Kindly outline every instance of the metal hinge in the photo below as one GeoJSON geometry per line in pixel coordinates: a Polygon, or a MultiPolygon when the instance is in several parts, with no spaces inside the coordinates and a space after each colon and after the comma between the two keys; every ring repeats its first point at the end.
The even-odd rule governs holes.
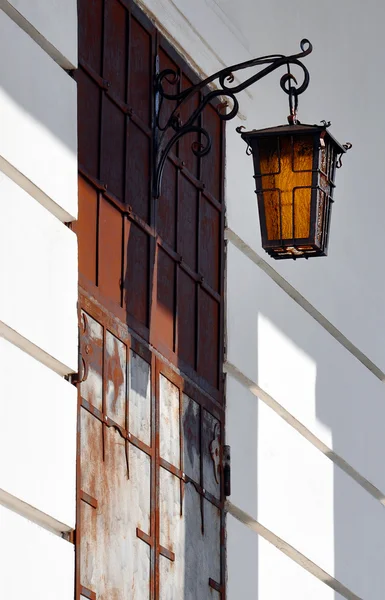
{"type": "Polygon", "coordinates": [[[229,445],[224,445],[223,452],[223,471],[224,489],[224,493],[225,497],[231,496],[231,453],[229,445]]]}

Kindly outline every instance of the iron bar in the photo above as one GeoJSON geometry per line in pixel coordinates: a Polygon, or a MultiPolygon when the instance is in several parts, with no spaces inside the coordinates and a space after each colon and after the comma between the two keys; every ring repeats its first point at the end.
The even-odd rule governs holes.
{"type": "Polygon", "coordinates": [[[237,116],[239,109],[239,103],[236,95],[282,66],[287,66],[287,72],[280,78],[280,87],[289,97],[290,115],[289,120],[295,124],[298,104],[298,96],[306,90],[309,84],[310,78],[309,72],[301,60],[312,52],[313,47],[309,40],[303,39],[300,43],[301,52],[288,56],[278,54],[265,56],[257,58],[225,68],[194,85],[182,91],[173,94],[165,91],[165,83],[174,86],[178,85],[180,77],[176,70],[168,68],[156,73],[155,80],[155,120],[154,124],[155,154],[153,180],[153,198],[159,198],[161,191],[162,176],[168,154],[177,142],[187,134],[196,133],[200,135],[201,141],[192,143],[191,150],[196,157],[203,157],[210,152],[212,142],[210,134],[199,122],[199,118],[206,106],[218,98],[222,98],[221,103],[216,106],[217,115],[223,120],[228,121],[237,116]],[[180,111],[181,107],[196,94],[200,94],[200,101],[198,106],[192,113],[185,122],[181,122],[180,111]],[[234,74],[239,71],[263,65],[268,65],[238,85],[231,86],[235,79],[234,74]],[[167,100],[176,103],[165,124],[161,122],[162,105],[167,100]],[[303,74],[303,81],[299,86],[297,80],[290,70],[290,65],[295,65],[301,69],[303,74]],[[204,94],[200,92],[218,79],[216,88],[204,94]],[[227,98],[233,103],[229,112],[223,112],[224,107],[228,105],[227,101],[223,102],[223,97],[227,98]],[[168,137],[171,130],[172,136],[168,137]]]}

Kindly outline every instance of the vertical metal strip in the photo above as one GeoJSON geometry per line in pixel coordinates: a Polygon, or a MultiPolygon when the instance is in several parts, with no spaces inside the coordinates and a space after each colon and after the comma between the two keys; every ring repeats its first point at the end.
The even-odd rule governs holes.
{"type": "MultiPolygon", "coordinates": [[[[157,270],[157,241],[156,236],[150,236],[148,242],[149,246],[148,285],[148,312],[147,316],[149,333],[149,340],[151,343],[151,327],[153,323],[153,318],[155,314],[156,298],[156,292],[154,295],[154,288],[156,288],[157,282],[156,276],[157,270]]],[[[159,69],[159,60],[158,56],[159,50],[159,36],[156,29],[152,35],[151,72],[152,81],[154,81],[155,76],[159,69]]],[[[152,168],[149,184],[150,204],[150,225],[155,232],[156,224],[156,215],[157,201],[153,195],[153,179],[154,175],[152,168]]],[[[156,100],[154,88],[152,85],[151,90],[151,108],[152,110],[151,121],[154,127],[156,110],[155,104],[156,100]]],[[[150,165],[152,165],[155,159],[155,138],[150,146],[150,165]]]]}
{"type": "Polygon", "coordinates": [[[204,488],[203,465],[203,410],[204,410],[202,406],[200,406],[199,415],[199,449],[200,457],[199,455],[200,461],[200,486],[203,491],[203,495],[200,494],[201,521],[201,530],[203,536],[205,529],[204,518],[204,495],[205,491],[204,488]]]}
{"type": "MultiPolygon", "coordinates": [[[[221,235],[220,248],[220,282],[219,291],[221,299],[219,308],[220,318],[219,349],[218,355],[219,359],[219,380],[218,378],[220,396],[225,404],[226,399],[225,392],[225,375],[223,372],[223,365],[225,358],[224,354],[225,348],[225,308],[224,304],[225,290],[225,277],[226,261],[224,235],[225,227],[225,172],[226,132],[225,123],[221,120],[221,167],[220,171],[221,183],[221,200],[222,208],[220,237],[221,235]]],[[[223,447],[226,442],[225,433],[225,416],[225,412],[221,424],[220,454],[221,466],[221,489],[220,496],[222,505],[220,517],[220,569],[222,590],[220,594],[221,600],[225,600],[226,590],[226,559],[227,555],[226,532],[226,517],[224,509],[224,490],[223,485],[224,481],[223,474],[223,447]]]]}
{"type": "MultiPolygon", "coordinates": [[[[81,500],[80,496],[81,484],[81,429],[80,425],[81,421],[81,384],[78,380],[76,384],[77,390],[77,411],[76,456],[76,518],[75,541],[75,600],[80,600],[81,574],[80,570],[81,564],[81,500]]],[[[78,343],[79,353],[78,373],[80,377],[81,370],[80,358],[81,314],[80,302],[78,302],[77,313],[78,311],[79,335],[78,343]]]]}
{"type": "MultiPolygon", "coordinates": [[[[125,58],[125,91],[124,96],[126,105],[130,105],[129,91],[130,85],[130,60],[131,38],[131,15],[126,6],[125,8],[126,24],[126,49],[127,47],[125,58]]],[[[125,301],[124,297],[127,268],[126,228],[127,224],[127,216],[122,214],[123,225],[122,232],[122,247],[121,270],[121,288],[120,304],[123,309],[125,301]]],[[[128,202],[127,193],[128,154],[128,143],[130,119],[130,114],[124,113],[125,132],[123,150],[124,157],[123,158],[125,167],[123,175],[123,195],[124,203],[127,207],[128,202]]]]}
{"type": "Polygon", "coordinates": [[[151,370],[150,377],[151,387],[150,391],[151,395],[151,447],[153,452],[151,458],[151,465],[150,498],[150,535],[153,541],[150,552],[150,600],[155,600],[155,587],[156,583],[155,579],[156,561],[156,546],[155,542],[156,522],[156,458],[155,454],[156,440],[156,422],[157,418],[156,403],[156,360],[153,354],[151,356],[151,370]]]}
{"type": "MultiPolygon", "coordinates": [[[[105,90],[100,88],[100,104],[99,127],[99,155],[98,174],[98,178],[100,182],[102,179],[102,151],[103,129],[103,109],[105,90]]],[[[102,0],[102,16],[103,14],[101,30],[102,31],[101,40],[101,71],[100,75],[103,79],[104,75],[104,65],[105,43],[105,26],[107,10],[106,7],[106,0],[102,0]]]]}
{"type": "MultiPolygon", "coordinates": [[[[130,430],[129,423],[129,418],[130,386],[130,374],[131,360],[130,347],[127,343],[125,346],[126,350],[126,379],[125,402],[125,428],[128,434],[130,430]]],[[[130,448],[129,441],[125,438],[125,453],[127,472],[127,478],[130,479],[130,448]]]]}
{"type": "MultiPolygon", "coordinates": [[[[127,47],[125,64],[126,74],[125,97],[126,105],[130,105],[130,97],[129,92],[130,82],[131,30],[131,14],[126,5],[126,49],[127,47]]],[[[123,215],[123,229],[122,252],[122,271],[121,278],[122,282],[121,289],[121,305],[123,309],[125,306],[125,293],[127,273],[127,249],[126,242],[128,239],[127,227],[130,228],[130,223],[126,223],[129,219],[128,215],[123,215]]],[[[126,113],[124,117],[125,121],[124,158],[125,169],[124,170],[124,203],[126,207],[129,204],[127,190],[127,176],[128,170],[129,144],[128,144],[130,124],[130,115],[126,113]]]]}
{"type": "Polygon", "coordinates": [[[121,264],[120,287],[120,305],[123,309],[124,305],[124,299],[125,285],[127,266],[127,261],[126,257],[127,253],[126,248],[126,239],[127,235],[126,231],[127,227],[127,216],[123,213],[121,213],[122,223],[122,232],[121,255],[121,264]]]}
{"type": "Polygon", "coordinates": [[[97,287],[99,286],[99,273],[100,253],[100,248],[101,244],[100,237],[100,219],[101,203],[101,199],[102,195],[100,191],[97,194],[97,214],[96,237],[96,278],[95,282],[97,287]]]}
{"type": "MultiPolygon", "coordinates": [[[[183,451],[184,446],[183,441],[184,443],[183,436],[183,389],[178,385],[179,399],[179,436],[180,447],[179,449],[180,453],[180,457],[179,461],[180,469],[184,476],[184,449],[183,451]]],[[[179,482],[180,484],[180,515],[182,518],[183,512],[184,483],[185,482],[181,478],[179,482]]]]}
{"type": "Polygon", "coordinates": [[[225,337],[224,326],[225,324],[224,309],[225,263],[226,259],[225,254],[225,243],[224,239],[226,211],[225,198],[225,145],[226,141],[225,136],[225,123],[221,120],[221,143],[220,188],[221,198],[220,198],[222,209],[221,213],[220,232],[220,241],[219,246],[220,250],[219,263],[219,293],[221,299],[219,305],[219,317],[220,321],[219,325],[218,354],[218,384],[220,395],[224,397],[224,384],[223,363],[225,359],[224,353],[225,349],[225,337]]]}
{"type": "Polygon", "coordinates": [[[160,506],[159,508],[160,495],[160,423],[160,364],[158,359],[153,354],[153,360],[155,375],[155,431],[154,464],[155,477],[154,478],[154,484],[155,488],[154,493],[154,510],[155,524],[154,563],[155,595],[155,599],[158,600],[160,596],[160,573],[159,568],[160,546],[160,506]]]}
{"type": "MultiPolygon", "coordinates": [[[[102,360],[102,410],[103,418],[106,419],[106,404],[107,374],[106,337],[106,328],[103,324],[103,337],[102,360]]],[[[106,431],[106,425],[103,420],[102,427],[102,454],[103,462],[105,461],[106,431]]]]}
{"type": "MultiPolygon", "coordinates": [[[[177,356],[179,352],[179,326],[178,319],[179,297],[178,293],[179,285],[179,278],[180,268],[179,264],[176,262],[174,263],[175,273],[174,300],[175,311],[174,316],[174,337],[173,344],[174,346],[173,351],[177,356]]],[[[174,229],[175,241],[175,249],[178,254],[178,220],[179,216],[178,203],[179,197],[180,177],[181,177],[179,169],[176,169],[175,196],[175,225],[174,229]]]]}
{"type": "MultiPolygon", "coordinates": [[[[200,283],[196,283],[196,319],[195,324],[196,330],[195,341],[196,345],[195,352],[196,352],[195,359],[195,370],[199,373],[200,350],[199,352],[200,339],[200,335],[199,331],[200,327],[200,283]]],[[[197,204],[196,227],[197,227],[196,234],[196,238],[197,242],[196,247],[196,265],[198,274],[200,274],[200,219],[201,191],[197,190],[197,204]]],[[[198,156],[198,180],[201,181],[202,173],[202,157],[198,156]]],[[[203,117],[201,112],[199,119],[199,126],[203,127],[203,117]]],[[[199,134],[199,143],[202,143],[202,134],[199,134]]],[[[199,95],[200,102],[202,98],[202,94],[199,95]]]]}
{"type": "MultiPolygon", "coordinates": [[[[178,318],[178,298],[179,276],[180,266],[175,261],[174,265],[175,273],[174,300],[174,305],[175,309],[174,318],[174,328],[173,351],[177,356],[179,351],[178,318]]],[[[178,207],[179,203],[179,197],[180,179],[181,175],[179,166],[175,170],[175,202],[174,227],[175,245],[174,247],[177,253],[179,253],[178,242],[178,235],[179,229],[178,225],[179,211],[178,207]]],[[[178,93],[182,92],[182,82],[183,76],[181,70],[179,69],[178,93]]],[[[176,147],[176,153],[180,162],[180,143],[178,140],[176,147]]]]}

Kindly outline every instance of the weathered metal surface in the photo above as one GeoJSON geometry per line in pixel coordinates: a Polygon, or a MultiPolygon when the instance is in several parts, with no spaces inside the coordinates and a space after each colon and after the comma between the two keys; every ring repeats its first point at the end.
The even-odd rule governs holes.
{"type": "MultiPolygon", "coordinates": [[[[203,124],[213,137],[213,146],[209,156],[199,157],[192,155],[189,143],[199,141],[196,133],[190,134],[173,148],[165,165],[162,196],[157,202],[151,195],[154,89],[153,83],[155,59],[159,56],[159,69],[172,68],[181,74],[179,86],[185,88],[198,80],[184,62],[130,0],[80,0],[79,15],[80,67],[76,73],[79,97],[79,166],[80,170],[79,221],[73,226],[79,235],[79,261],[81,272],[94,295],[98,290],[114,313],[159,350],[217,399],[222,397],[220,372],[222,359],[220,348],[223,324],[223,240],[224,218],[223,195],[223,125],[214,107],[208,106],[202,116],[203,124]]],[[[194,98],[183,107],[181,117],[200,102],[194,98]]],[[[173,102],[164,105],[166,119],[173,102]]]]}
{"type": "Polygon", "coordinates": [[[103,361],[103,327],[98,323],[89,315],[82,310],[80,327],[82,332],[80,352],[81,350],[81,378],[83,379],[80,390],[82,397],[100,410],[102,409],[102,383],[103,361]]]}
{"type": "Polygon", "coordinates": [[[194,480],[195,482],[200,483],[200,409],[201,411],[199,404],[185,394],[183,394],[183,411],[182,415],[183,425],[183,469],[187,476],[194,480]]]}
{"type": "Polygon", "coordinates": [[[136,353],[131,350],[130,355],[129,382],[129,429],[132,434],[148,445],[151,445],[151,392],[150,365],[136,353]]]}
{"type": "Polygon", "coordinates": [[[150,548],[136,536],[136,527],[148,534],[150,530],[150,457],[134,446],[129,445],[130,479],[127,478],[125,441],[115,429],[109,427],[105,433],[105,460],[103,461],[102,423],[82,408],[81,440],[82,487],[89,494],[97,499],[97,509],[83,501],[81,505],[81,584],[96,592],[98,600],[125,600],[131,598],[138,600],[148,600],[150,587],[150,548]]]}
{"type": "Polygon", "coordinates": [[[203,410],[202,445],[203,443],[203,485],[206,490],[214,496],[219,499],[221,494],[221,487],[220,483],[221,473],[220,465],[221,461],[220,452],[220,422],[205,410],[203,410]]]}
{"type": "Polygon", "coordinates": [[[160,456],[173,465],[179,468],[180,464],[180,421],[179,392],[178,388],[162,375],[160,375],[159,387],[160,389],[160,427],[159,431],[160,437],[160,456]]]}
{"type": "Polygon", "coordinates": [[[179,68],[182,88],[194,83],[197,78],[131,0],[79,0],[79,69],[76,73],[79,93],[79,221],[74,227],[79,239],[80,301],[79,446],[77,544],[77,600],[188,600],[225,599],[225,568],[224,499],[221,489],[221,462],[224,414],[221,373],[223,324],[223,129],[213,108],[208,111],[204,125],[215,136],[213,159],[193,157],[185,143],[198,139],[194,133],[172,150],[165,168],[162,196],[156,204],[151,195],[151,167],[153,106],[152,84],[156,54],[162,67],[179,68]]]}
{"type": "Polygon", "coordinates": [[[106,333],[106,401],[107,415],[124,428],[126,425],[126,375],[127,367],[126,362],[127,348],[124,344],[108,331],[106,333]]]}
{"type": "MultiPolygon", "coordinates": [[[[208,411],[209,400],[158,358],[149,363],[150,352],[134,340],[124,325],[90,301],[83,301],[88,309],[82,313],[81,347],[91,346],[86,358],[99,366],[94,372],[84,360],[84,380],[80,385],[80,461],[78,538],[80,542],[79,580],[84,589],[90,590],[103,600],[123,600],[127,597],[137,600],[170,600],[224,597],[223,572],[224,533],[223,500],[221,493],[221,421],[208,411]],[[98,375],[98,388],[89,393],[88,376],[94,377],[98,375]],[[98,350],[91,353],[92,342],[98,350]],[[82,398],[83,391],[89,395],[82,398]]],[[[218,416],[223,413],[212,407],[218,416]]]]}
{"type": "Polygon", "coordinates": [[[209,585],[210,578],[218,582],[221,578],[220,555],[220,510],[204,499],[202,504],[200,495],[192,484],[185,484],[184,489],[182,511],[179,479],[161,468],[160,479],[160,539],[162,544],[172,549],[175,554],[175,561],[171,562],[161,556],[160,563],[160,600],[205,600],[213,598],[213,590],[209,585]],[[204,521],[203,532],[201,526],[202,512],[204,521]]]}

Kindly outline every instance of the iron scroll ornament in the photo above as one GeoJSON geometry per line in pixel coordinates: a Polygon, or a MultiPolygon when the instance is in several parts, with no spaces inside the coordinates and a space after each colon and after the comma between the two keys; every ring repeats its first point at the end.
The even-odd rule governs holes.
{"type": "Polygon", "coordinates": [[[239,104],[236,95],[264,77],[282,66],[286,66],[287,72],[280,78],[280,87],[289,97],[290,115],[288,120],[296,124],[296,114],[298,103],[298,96],[306,90],[309,84],[310,78],[309,72],[301,60],[312,52],[313,47],[309,40],[303,39],[300,43],[301,53],[288,56],[278,54],[261,57],[222,69],[204,80],[176,94],[167,93],[164,88],[164,81],[171,85],[179,85],[179,75],[174,69],[166,69],[156,74],[155,82],[155,153],[153,183],[153,194],[155,198],[159,198],[161,191],[162,178],[166,160],[173,146],[185,135],[191,133],[196,133],[200,135],[200,142],[194,142],[190,148],[195,156],[202,157],[208,154],[211,148],[211,137],[207,130],[199,125],[199,117],[206,106],[216,98],[226,98],[232,101],[232,106],[229,112],[222,112],[229,104],[223,101],[215,107],[218,115],[224,122],[235,118],[239,110],[239,104]],[[201,99],[199,105],[183,124],[180,117],[180,109],[190,98],[218,79],[215,89],[206,93],[201,99]],[[263,65],[267,65],[242,83],[231,87],[235,79],[234,74],[239,71],[263,65]],[[175,105],[170,115],[163,125],[161,121],[162,106],[165,100],[174,101],[175,105]],[[303,74],[303,80],[300,85],[289,69],[293,65],[299,67],[303,74]],[[172,136],[167,135],[171,130],[172,136]]]}

